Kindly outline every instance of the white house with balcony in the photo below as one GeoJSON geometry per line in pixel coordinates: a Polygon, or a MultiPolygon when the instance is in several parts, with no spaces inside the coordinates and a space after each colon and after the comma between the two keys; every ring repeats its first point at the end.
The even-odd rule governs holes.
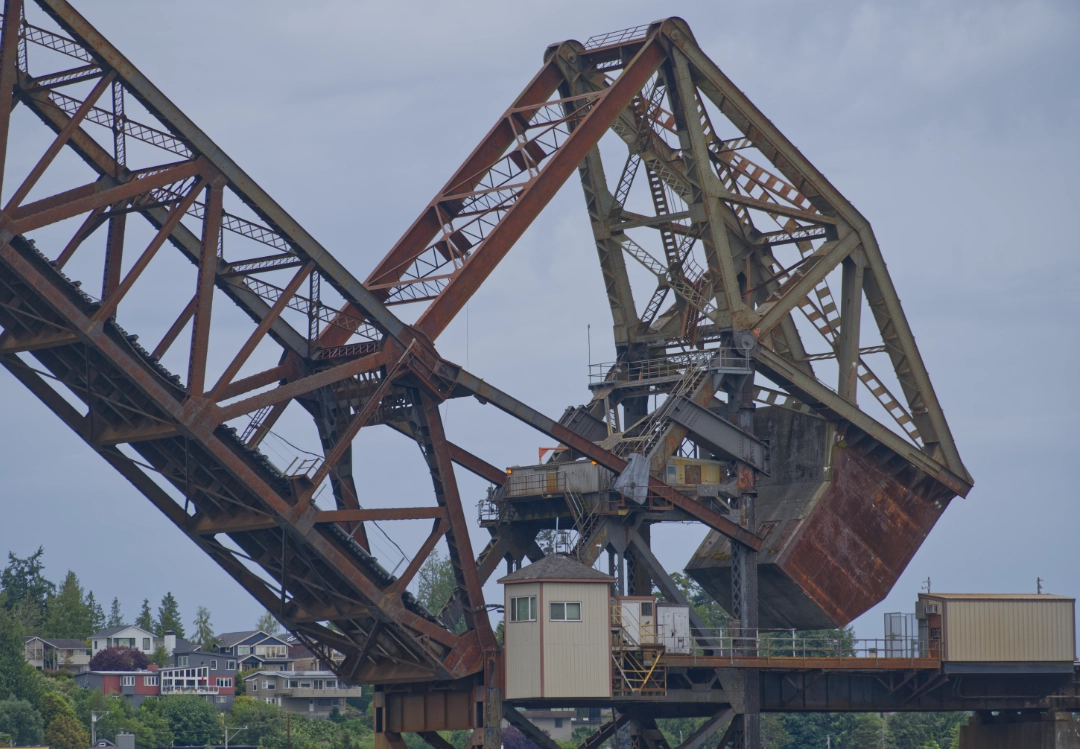
{"type": "Polygon", "coordinates": [[[107,628],[92,635],[90,639],[91,643],[92,656],[103,650],[113,647],[121,646],[141,651],[149,657],[159,644],[160,639],[153,633],[139,627],[130,625],[120,625],[107,628]]]}
{"type": "Polygon", "coordinates": [[[38,670],[64,670],[74,673],[81,673],[89,670],[91,651],[85,642],[77,639],[47,638],[33,636],[24,638],[24,659],[38,670]]]}
{"type": "Polygon", "coordinates": [[[344,685],[332,671],[268,671],[252,673],[244,679],[248,696],[280,707],[289,712],[306,714],[311,718],[328,718],[335,708],[344,713],[347,698],[362,696],[362,687],[344,685]]]}

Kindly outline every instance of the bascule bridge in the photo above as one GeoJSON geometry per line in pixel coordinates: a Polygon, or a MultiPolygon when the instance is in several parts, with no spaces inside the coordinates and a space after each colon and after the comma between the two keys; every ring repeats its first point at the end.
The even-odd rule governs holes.
{"type": "Polygon", "coordinates": [[[1080,705],[1073,668],[954,674],[934,647],[837,653],[778,648],[762,632],[842,627],[883,599],[949,503],[972,488],[869,222],[725,76],[678,17],[547,48],[537,73],[363,281],[302,226],[65,0],[4,0],[0,90],[13,104],[0,110],[0,170],[12,191],[0,201],[0,363],[311,649],[342,652],[341,679],[375,685],[374,718],[380,748],[400,747],[402,732],[416,732],[437,749],[447,749],[439,730],[474,729],[472,744],[497,749],[504,718],[548,749],[552,742],[519,715],[517,706],[594,705],[612,708],[612,719],[583,748],[595,749],[625,724],[636,747],[665,748],[656,718],[686,715],[709,718],[684,749],[722,732],[722,745],[756,747],[762,710],[1016,710],[1041,719],[1080,705]],[[561,418],[552,418],[439,354],[438,338],[561,187],[579,182],[595,247],[582,247],[582,264],[595,252],[610,308],[616,360],[593,368],[561,418]],[[482,586],[500,572],[509,587],[529,587],[530,566],[547,564],[534,575],[537,588],[580,585],[603,595],[538,608],[527,593],[513,596],[513,614],[552,624],[604,612],[612,675],[588,697],[507,696],[504,653],[492,629],[482,586]],[[433,497],[421,506],[365,509],[365,483],[352,471],[353,440],[361,429],[391,429],[413,438],[432,477],[433,497]],[[446,438],[439,405],[468,397],[532,427],[552,449],[540,462],[504,470],[446,438]],[[734,619],[724,631],[712,630],[687,603],[650,546],[653,524],[690,521],[707,525],[710,536],[687,559],[687,571],[734,619]],[[430,519],[431,532],[404,570],[387,570],[373,555],[367,538],[372,522],[430,519]],[[323,454],[278,466],[259,447],[290,405],[311,417],[323,454]],[[27,175],[8,175],[11,111],[26,108],[51,132],[50,143],[27,175]],[[457,587],[442,611],[428,611],[408,590],[424,560],[441,543],[448,549],[457,587]],[[167,255],[183,260],[183,301],[169,310],[144,272],[167,255]],[[38,189],[42,175],[65,149],[85,163],[85,180],[58,191],[38,189]],[[222,306],[240,310],[251,323],[242,344],[218,333],[222,306]],[[461,497],[455,471],[480,475],[492,487],[485,497],[461,497]],[[173,321],[152,338],[145,331],[146,304],[173,321]],[[488,541],[476,549],[469,538],[477,500],[488,541]],[[674,628],[685,614],[685,634],[659,633],[661,617],[674,628]],[[270,349],[275,366],[256,367],[270,349]]]}

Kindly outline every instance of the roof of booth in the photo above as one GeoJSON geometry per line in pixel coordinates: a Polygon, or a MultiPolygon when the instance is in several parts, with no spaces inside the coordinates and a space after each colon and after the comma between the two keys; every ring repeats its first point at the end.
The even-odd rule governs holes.
{"type": "Polygon", "coordinates": [[[545,557],[498,580],[500,584],[521,582],[564,581],[608,583],[613,582],[614,578],[597,570],[587,566],[570,557],[560,554],[554,554],[545,557]]]}

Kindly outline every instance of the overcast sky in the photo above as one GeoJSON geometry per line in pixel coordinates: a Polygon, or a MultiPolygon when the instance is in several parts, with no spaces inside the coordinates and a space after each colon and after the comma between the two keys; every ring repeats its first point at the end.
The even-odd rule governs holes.
{"type": "MultiPolygon", "coordinates": [[[[1040,575],[1050,593],[1080,595],[1076,467],[1078,399],[1070,395],[1077,370],[1078,199],[1080,108],[1080,6],[1073,2],[638,2],[216,2],[192,0],[177,4],[100,0],[78,3],[87,18],[360,279],[374,266],[535,73],[547,44],[680,15],[690,23],[702,48],[871,222],[976,489],[950,506],[886,601],[855,622],[860,635],[879,635],[882,611],[910,611],[921,582],[929,576],[937,592],[1033,592],[1040,575]]],[[[209,607],[218,631],[252,627],[261,611],[246,594],[7,373],[0,370],[0,550],[25,555],[44,544],[48,575],[58,581],[70,567],[105,604],[117,595],[131,620],[142,600],[173,592],[189,625],[198,604],[209,607]]],[[[592,360],[611,359],[610,319],[577,179],[566,186],[439,341],[442,354],[557,419],[567,405],[586,402],[587,325],[592,324],[592,360]]],[[[368,505],[428,504],[432,493],[415,446],[382,430],[365,430],[356,441],[356,467],[368,505]]],[[[500,466],[531,463],[547,439],[470,400],[450,403],[446,415],[449,437],[500,466]]],[[[653,531],[656,553],[669,569],[681,569],[704,532],[699,526],[675,525],[653,531]]],[[[483,482],[460,475],[467,513],[483,494],[483,482]]],[[[400,532],[407,553],[427,533],[422,527],[400,532]]],[[[393,567],[396,553],[378,538],[378,554],[393,567]]]]}

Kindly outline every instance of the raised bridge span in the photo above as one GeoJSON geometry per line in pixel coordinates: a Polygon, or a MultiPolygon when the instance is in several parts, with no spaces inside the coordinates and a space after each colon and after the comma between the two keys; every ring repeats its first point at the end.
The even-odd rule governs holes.
{"type": "MultiPolygon", "coordinates": [[[[474,744],[496,749],[503,715],[502,659],[481,587],[504,562],[511,570],[545,555],[537,537],[559,527],[564,551],[591,566],[606,554],[618,593],[686,601],[650,549],[650,525],[672,521],[704,523],[712,532],[686,569],[745,629],[843,626],[882,599],[951,500],[972,488],[869,223],[708,58],[678,18],[548,47],[539,71],[363,282],[318,242],[65,0],[4,0],[0,90],[13,104],[0,110],[0,170],[13,189],[0,214],[0,363],[309,647],[330,656],[344,680],[375,684],[379,746],[400,746],[400,731],[415,731],[441,749],[436,729],[474,728],[474,744]],[[587,401],[552,419],[439,355],[437,339],[563,184],[577,176],[582,188],[610,310],[617,361],[594,369],[587,401]],[[445,436],[439,404],[469,396],[531,426],[560,446],[534,473],[555,474],[555,485],[530,488],[445,436]],[[352,442],[360,429],[388,429],[413,437],[431,475],[434,496],[425,505],[368,510],[352,464],[352,442]],[[403,571],[388,571],[370,553],[368,525],[398,519],[430,519],[432,532],[403,571]],[[311,417],[324,454],[278,466],[260,450],[261,442],[293,403],[311,417]],[[9,120],[15,107],[26,107],[54,135],[28,175],[7,175],[9,120]],[[428,611],[407,591],[426,557],[445,544],[457,587],[442,611],[428,611]],[[480,518],[491,540],[474,550],[454,471],[474,472],[492,485],[480,518]],[[170,311],[143,271],[165,252],[187,259],[184,300],[170,311]],[[558,485],[559,470],[581,463],[610,478],[649,467],[631,493],[558,485]],[[86,180],[47,195],[35,186],[65,148],[86,164],[86,180]],[[237,348],[218,332],[221,305],[235,305],[250,321],[249,337],[237,348]],[[151,339],[139,310],[151,308],[175,321],[151,339]],[[605,164],[597,143],[610,131],[628,152],[605,164]],[[89,276],[71,277],[72,257],[100,257],[89,276]],[[129,224],[145,219],[153,239],[137,242],[129,224]],[[256,363],[269,347],[278,363],[266,369],[256,363]],[[713,482],[700,477],[715,466],[723,473],[713,482]],[[409,325],[394,312],[407,304],[409,325]]],[[[667,661],[665,693],[607,700],[638,743],[657,745],[656,716],[706,714],[735,746],[753,746],[761,710],[1012,709],[1042,711],[1078,704],[1074,674],[968,677],[963,691],[938,663],[763,662],[755,651],[735,660],[707,646],[704,623],[692,614],[696,655],[667,661]]]]}

